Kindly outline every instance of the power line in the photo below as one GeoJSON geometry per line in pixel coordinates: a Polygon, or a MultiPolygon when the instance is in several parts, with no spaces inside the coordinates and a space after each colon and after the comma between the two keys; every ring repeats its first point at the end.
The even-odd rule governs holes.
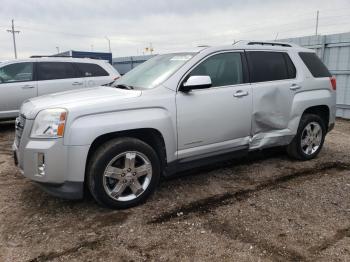
{"type": "Polygon", "coordinates": [[[16,41],[15,36],[16,32],[18,34],[21,32],[17,30],[17,31],[15,30],[14,25],[14,19],[12,19],[12,28],[7,30],[7,32],[12,33],[13,38],[13,42],[14,48],[15,59],[17,59],[17,54],[16,41]]]}

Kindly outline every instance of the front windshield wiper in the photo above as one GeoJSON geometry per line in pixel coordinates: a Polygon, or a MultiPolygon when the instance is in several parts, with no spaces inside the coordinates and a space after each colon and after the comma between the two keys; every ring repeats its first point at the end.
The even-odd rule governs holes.
{"type": "Polygon", "coordinates": [[[134,88],[135,87],[123,84],[118,84],[114,86],[114,87],[122,89],[133,90],[134,88]]]}

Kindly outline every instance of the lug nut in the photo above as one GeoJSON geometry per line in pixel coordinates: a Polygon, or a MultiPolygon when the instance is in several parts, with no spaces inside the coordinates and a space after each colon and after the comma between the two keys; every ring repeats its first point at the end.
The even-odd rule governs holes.
{"type": "Polygon", "coordinates": [[[124,177],[125,175],[125,173],[122,173],[121,176],[124,177]]]}
{"type": "Polygon", "coordinates": [[[136,176],[136,172],[135,173],[134,171],[133,176],[136,176]]]}
{"type": "Polygon", "coordinates": [[[131,171],[130,167],[127,171],[130,172],[131,171]]]}

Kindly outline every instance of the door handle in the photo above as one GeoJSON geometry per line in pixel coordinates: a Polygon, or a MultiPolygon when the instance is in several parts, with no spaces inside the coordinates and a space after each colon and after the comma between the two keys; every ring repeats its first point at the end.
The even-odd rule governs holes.
{"type": "Polygon", "coordinates": [[[22,89],[29,89],[36,88],[32,85],[26,85],[22,86],[22,89]]]}
{"type": "Polygon", "coordinates": [[[248,92],[246,91],[239,90],[237,91],[232,95],[235,97],[241,97],[249,95],[248,94],[248,92]]]}
{"type": "Polygon", "coordinates": [[[71,84],[75,86],[78,85],[83,85],[83,83],[81,82],[74,82],[71,84]]]}
{"type": "Polygon", "coordinates": [[[297,90],[301,88],[301,86],[296,84],[292,84],[290,87],[291,90],[297,90]]]}

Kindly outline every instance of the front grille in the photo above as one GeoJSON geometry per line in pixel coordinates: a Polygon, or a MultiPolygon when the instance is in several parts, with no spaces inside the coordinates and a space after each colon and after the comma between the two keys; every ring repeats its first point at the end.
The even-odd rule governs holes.
{"type": "Polygon", "coordinates": [[[24,116],[22,115],[20,115],[20,116],[16,118],[15,125],[15,131],[16,129],[15,136],[15,143],[17,147],[20,145],[21,139],[25,125],[26,120],[24,116]]]}

